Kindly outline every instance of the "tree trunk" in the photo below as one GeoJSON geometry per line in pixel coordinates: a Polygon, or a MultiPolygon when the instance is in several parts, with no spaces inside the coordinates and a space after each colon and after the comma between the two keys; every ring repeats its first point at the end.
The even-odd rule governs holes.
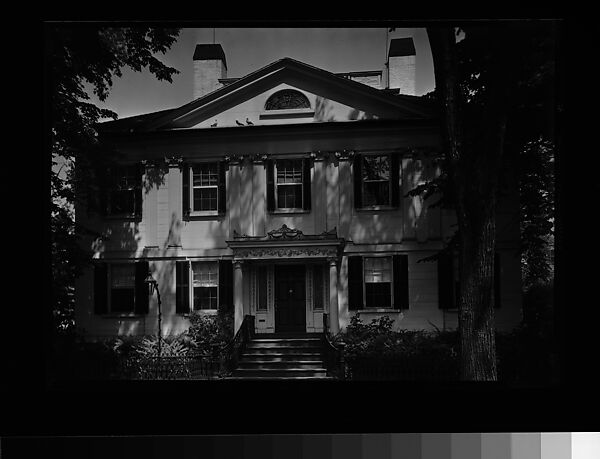
{"type": "Polygon", "coordinates": [[[462,116],[457,67],[456,42],[454,27],[427,28],[432,51],[436,83],[443,114],[443,130],[446,146],[446,164],[455,189],[457,200],[456,207],[460,242],[459,258],[461,277],[461,296],[459,301],[460,371],[462,380],[493,381],[497,379],[495,341],[493,276],[495,245],[495,216],[497,181],[500,168],[506,122],[509,81],[509,50],[503,47],[506,36],[490,30],[491,53],[490,78],[480,140],[476,145],[463,146],[463,129],[466,123],[462,116]]]}

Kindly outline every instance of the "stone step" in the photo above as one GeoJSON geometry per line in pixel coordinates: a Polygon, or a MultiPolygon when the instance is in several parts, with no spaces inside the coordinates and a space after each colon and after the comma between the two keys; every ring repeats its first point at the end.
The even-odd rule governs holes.
{"type": "Polygon", "coordinates": [[[276,350],[266,349],[247,351],[242,354],[241,360],[255,359],[277,361],[286,361],[298,359],[321,359],[321,351],[308,352],[294,351],[279,352],[276,350]]]}
{"type": "Polygon", "coordinates": [[[307,342],[314,343],[322,343],[322,338],[286,338],[266,337],[264,338],[253,338],[250,342],[258,342],[262,343],[267,342],[280,342],[299,343],[303,343],[307,342]]]}
{"type": "Polygon", "coordinates": [[[321,349],[321,344],[317,342],[291,343],[286,341],[276,342],[270,342],[254,341],[247,344],[246,349],[321,349]]]}
{"type": "Polygon", "coordinates": [[[272,381],[289,380],[315,380],[320,381],[327,380],[334,381],[335,378],[328,376],[229,376],[222,379],[231,380],[261,380],[259,381],[268,380],[272,381]]]}
{"type": "Polygon", "coordinates": [[[232,375],[234,377],[274,377],[283,378],[303,376],[304,377],[323,377],[327,376],[326,368],[316,369],[305,369],[301,368],[283,369],[273,369],[269,368],[259,369],[253,369],[237,368],[232,375]]]}
{"type": "Polygon", "coordinates": [[[324,369],[324,365],[322,361],[316,360],[302,360],[280,361],[252,360],[238,362],[239,364],[238,369],[274,370],[280,369],[303,370],[320,370],[324,369]]]}

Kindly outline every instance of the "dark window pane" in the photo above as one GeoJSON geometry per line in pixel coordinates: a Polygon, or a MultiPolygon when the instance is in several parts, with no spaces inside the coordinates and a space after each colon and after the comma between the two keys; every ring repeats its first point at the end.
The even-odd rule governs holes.
{"type": "Polygon", "coordinates": [[[369,182],[368,181],[363,183],[363,206],[382,205],[389,205],[390,203],[389,182],[385,181],[381,181],[369,182]]]}
{"type": "Polygon", "coordinates": [[[206,163],[193,166],[193,186],[214,186],[218,185],[218,163],[206,163]]]}
{"type": "Polygon", "coordinates": [[[112,192],[110,196],[111,209],[111,213],[116,214],[122,214],[120,213],[130,214],[134,212],[134,208],[135,196],[134,190],[117,190],[112,192]]]}
{"type": "Polygon", "coordinates": [[[277,188],[278,204],[278,208],[302,208],[302,185],[278,185],[277,188]]]}
{"type": "Polygon", "coordinates": [[[277,160],[276,164],[277,170],[277,183],[302,183],[302,159],[294,159],[292,160],[277,160]]]}
{"type": "Polygon", "coordinates": [[[363,169],[362,167],[363,180],[389,180],[390,176],[390,157],[386,155],[384,156],[363,156],[363,169]]]}
{"type": "Polygon", "coordinates": [[[111,312],[134,312],[134,289],[114,289],[114,287],[111,291],[111,312]]]}
{"type": "Polygon", "coordinates": [[[217,188],[195,188],[193,191],[193,209],[196,211],[200,211],[217,210],[217,188]]]}
{"type": "Polygon", "coordinates": [[[391,307],[391,283],[365,283],[366,305],[367,308],[373,307],[374,308],[387,308],[391,307]]]}
{"type": "Polygon", "coordinates": [[[217,310],[217,295],[218,287],[194,287],[194,299],[193,297],[194,310],[217,310]]]}

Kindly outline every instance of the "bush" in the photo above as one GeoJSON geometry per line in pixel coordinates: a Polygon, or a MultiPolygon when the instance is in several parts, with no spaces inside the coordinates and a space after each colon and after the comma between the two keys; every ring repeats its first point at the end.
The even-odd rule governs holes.
{"type": "Polygon", "coordinates": [[[352,317],[346,331],[334,337],[336,342],[345,341],[345,357],[354,378],[431,379],[457,379],[457,332],[430,332],[423,330],[408,330],[392,331],[393,320],[386,316],[372,320],[370,324],[363,324],[358,314],[352,317]]]}
{"type": "Polygon", "coordinates": [[[189,318],[191,325],[185,335],[193,345],[195,351],[199,353],[210,355],[214,357],[219,357],[224,347],[230,342],[233,337],[233,312],[222,312],[220,309],[218,315],[207,315],[194,311],[189,318]]]}

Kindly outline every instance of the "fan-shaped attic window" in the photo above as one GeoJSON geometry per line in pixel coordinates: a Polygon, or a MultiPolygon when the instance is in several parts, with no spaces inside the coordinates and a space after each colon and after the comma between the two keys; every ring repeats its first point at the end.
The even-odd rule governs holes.
{"type": "Polygon", "coordinates": [[[282,90],[275,93],[269,97],[265,105],[265,110],[278,110],[301,109],[310,109],[310,103],[307,97],[299,91],[286,89],[287,90],[282,90]]]}

